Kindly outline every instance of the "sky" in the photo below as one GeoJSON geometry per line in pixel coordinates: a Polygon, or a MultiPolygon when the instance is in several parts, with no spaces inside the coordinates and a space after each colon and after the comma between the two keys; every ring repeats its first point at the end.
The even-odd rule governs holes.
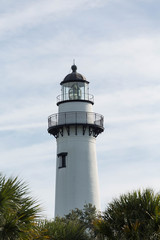
{"type": "Polygon", "coordinates": [[[105,131],[97,137],[97,152],[101,205],[102,211],[106,209],[108,203],[120,195],[138,189],[153,188],[155,192],[160,192],[160,54],[160,17],[159,13],[160,5],[160,0],[48,0],[0,0],[0,79],[1,83],[0,94],[0,171],[8,177],[17,176],[28,184],[33,197],[39,200],[43,210],[43,217],[54,218],[55,178],[56,144],[55,138],[47,133],[47,119],[50,114],[57,113],[56,98],[60,93],[60,83],[71,70],[71,66],[74,58],[79,71],[90,83],[90,93],[95,97],[94,112],[102,114],[105,120],[105,131]]]}

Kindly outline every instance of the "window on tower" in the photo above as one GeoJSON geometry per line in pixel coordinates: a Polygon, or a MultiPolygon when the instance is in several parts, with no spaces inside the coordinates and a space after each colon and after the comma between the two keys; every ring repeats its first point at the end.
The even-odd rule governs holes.
{"type": "Polygon", "coordinates": [[[58,161],[58,168],[65,168],[66,166],[66,158],[68,153],[66,152],[62,152],[58,154],[57,153],[58,161]]]}

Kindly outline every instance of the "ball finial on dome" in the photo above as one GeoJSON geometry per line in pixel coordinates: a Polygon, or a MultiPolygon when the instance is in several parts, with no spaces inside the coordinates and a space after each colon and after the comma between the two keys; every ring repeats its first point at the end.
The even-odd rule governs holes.
{"type": "Polygon", "coordinates": [[[73,64],[71,68],[73,72],[76,72],[77,68],[78,67],[74,64],[74,66],[73,64]]]}

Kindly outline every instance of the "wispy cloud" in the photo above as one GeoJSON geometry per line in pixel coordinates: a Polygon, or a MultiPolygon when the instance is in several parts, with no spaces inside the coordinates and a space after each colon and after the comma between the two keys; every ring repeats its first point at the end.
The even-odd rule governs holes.
{"type": "Polygon", "coordinates": [[[8,176],[17,176],[24,181],[29,185],[31,191],[31,195],[37,198],[42,207],[43,215],[53,219],[54,213],[54,195],[55,173],[55,162],[56,150],[54,141],[48,141],[40,144],[36,144],[12,149],[9,149],[6,151],[1,150],[1,159],[0,164],[2,173],[8,176]],[[49,208],[52,206],[52,209],[49,208]]]}
{"type": "Polygon", "coordinates": [[[49,0],[44,1],[40,0],[42,1],[30,1],[26,3],[20,4],[15,7],[8,9],[7,8],[8,12],[1,14],[0,23],[0,35],[9,31],[13,33],[17,29],[24,27],[31,28],[38,24],[42,24],[45,18],[46,21],[46,18],[51,18],[57,21],[57,18],[63,18],[63,19],[70,14],[71,14],[71,12],[80,7],[97,7],[105,2],[101,0],[97,0],[93,2],[88,0],[79,0],[75,1],[71,0],[63,1],[65,0],[54,0],[54,3],[49,0]]]}

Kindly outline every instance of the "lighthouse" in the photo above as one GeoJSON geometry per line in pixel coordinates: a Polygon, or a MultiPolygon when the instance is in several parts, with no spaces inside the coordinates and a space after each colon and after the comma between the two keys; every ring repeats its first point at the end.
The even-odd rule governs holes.
{"type": "Polygon", "coordinates": [[[57,145],[56,166],[56,178],[55,201],[55,216],[63,216],[68,213],[73,209],[77,208],[82,209],[84,205],[90,203],[98,209],[100,209],[98,174],[96,151],[96,139],[98,135],[104,131],[103,122],[103,116],[97,113],[93,112],[94,98],[89,92],[89,83],[83,75],[77,72],[77,66],[72,64],[71,73],[67,75],[61,83],[61,93],[57,98],[58,113],[53,114],[48,117],[48,132],[56,138],[57,145]]]}

